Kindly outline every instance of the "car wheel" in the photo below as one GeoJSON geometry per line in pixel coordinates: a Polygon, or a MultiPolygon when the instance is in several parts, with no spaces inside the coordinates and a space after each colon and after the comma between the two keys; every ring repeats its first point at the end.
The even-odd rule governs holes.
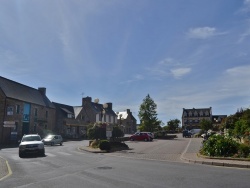
{"type": "Polygon", "coordinates": [[[132,138],[129,139],[132,141],[134,141],[134,139],[132,138]]]}
{"type": "Polygon", "coordinates": [[[144,141],[147,142],[149,140],[145,138],[144,141]]]}
{"type": "Polygon", "coordinates": [[[20,152],[19,153],[19,157],[22,158],[24,157],[24,154],[20,152]]]}
{"type": "Polygon", "coordinates": [[[40,156],[45,156],[45,150],[44,149],[40,152],[40,156]]]}

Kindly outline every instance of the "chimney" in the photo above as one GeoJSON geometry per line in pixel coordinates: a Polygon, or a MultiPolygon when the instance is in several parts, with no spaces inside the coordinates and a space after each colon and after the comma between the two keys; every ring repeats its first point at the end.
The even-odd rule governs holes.
{"type": "Polygon", "coordinates": [[[92,102],[92,98],[87,96],[88,97],[82,98],[82,106],[87,103],[91,103],[92,102]]]}
{"type": "Polygon", "coordinates": [[[112,103],[109,102],[108,104],[107,102],[108,108],[112,110],[112,103]]]}
{"type": "Polygon", "coordinates": [[[44,87],[39,87],[38,90],[44,97],[46,94],[46,88],[44,87]]]}

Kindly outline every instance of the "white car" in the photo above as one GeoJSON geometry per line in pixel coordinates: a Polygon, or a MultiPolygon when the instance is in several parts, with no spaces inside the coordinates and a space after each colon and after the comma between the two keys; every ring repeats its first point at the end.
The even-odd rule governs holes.
{"type": "Polygon", "coordinates": [[[47,136],[42,140],[45,145],[50,145],[52,146],[58,144],[62,145],[63,143],[63,139],[61,135],[49,135],[47,136]]]}
{"type": "Polygon", "coordinates": [[[37,134],[28,134],[23,136],[21,142],[20,140],[19,149],[19,157],[21,158],[28,154],[38,154],[42,156],[46,155],[45,154],[44,144],[41,140],[41,137],[37,134]]]}

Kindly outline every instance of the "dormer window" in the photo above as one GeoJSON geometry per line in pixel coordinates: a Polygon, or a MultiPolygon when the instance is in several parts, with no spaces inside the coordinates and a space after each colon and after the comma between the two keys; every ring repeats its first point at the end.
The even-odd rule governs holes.
{"type": "Polygon", "coordinates": [[[189,115],[190,116],[192,116],[192,112],[190,110],[189,115]]]}
{"type": "Polygon", "coordinates": [[[67,114],[67,117],[71,119],[73,118],[73,115],[71,114],[67,114]]]}
{"type": "Polygon", "coordinates": [[[209,112],[207,110],[205,113],[206,116],[209,116],[209,112]]]}
{"type": "Polygon", "coordinates": [[[194,113],[194,117],[195,115],[197,118],[198,114],[196,110],[194,113]]]}
{"type": "Polygon", "coordinates": [[[186,111],[185,113],[184,111],[184,117],[188,116],[187,115],[186,111]]]}

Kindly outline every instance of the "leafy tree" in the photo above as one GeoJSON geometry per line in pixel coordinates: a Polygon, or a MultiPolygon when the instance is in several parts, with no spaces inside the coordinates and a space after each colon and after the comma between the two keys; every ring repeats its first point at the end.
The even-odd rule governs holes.
{"type": "Polygon", "coordinates": [[[234,126],[233,132],[234,136],[241,140],[242,137],[244,137],[245,133],[248,129],[247,121],[243,119],[238,120],[235,124],[235,128],[234,126]]]}
{"type": "Polygon", "coordinates": [[[158,126],[158,125],[162,122],[157,119],[157,110],[156,112],[157,107],[156,103],[154,101],[150,96],[149,94],[143,99],[143,103],[140,106],[139,112],[138,116],[141,122],[141,126],[138,128],[142,131],[147,131],[152,132],[156,130],[158,126]]]}
{"type": "Polygon", "coordinates": [[[202,119],[200,123],[201,129],[204,131],[208,131],[208,130],[213,128],[212,122],[206,119],[202,119]]]}
{"type": "Polygon", "coordinates": [[[112,137],[115,138],[119,137],[123,137],[124,135],[123,131],[117,126],[114,126],[112,132],[112,137]]]}
{"type": "Polygon", "coordinates": [[[181,120],[175,119],[173,120],[171,120],[167,122],[168,130],[175,131],[179,126],[181,122],[179,121],[181,120]]]}

